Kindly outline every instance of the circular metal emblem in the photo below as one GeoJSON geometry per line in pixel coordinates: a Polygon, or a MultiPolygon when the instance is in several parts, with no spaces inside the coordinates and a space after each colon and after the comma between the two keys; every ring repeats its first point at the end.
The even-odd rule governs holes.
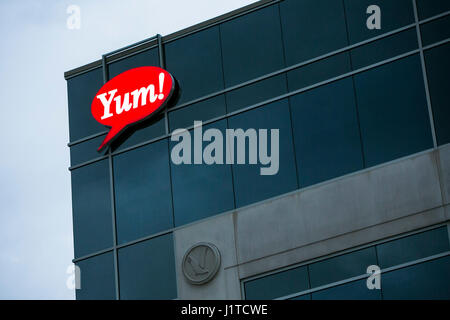
{"type": "Polygon", "coordinates": [[[219,250],[213,244],[202,242],[203,243],[198,243],[191,247],[185,254],[182,261],[182,266],[183,274],[190,283],[200,285],[209,282],[216,274],[218,272],[221,260],[219,250]]]}

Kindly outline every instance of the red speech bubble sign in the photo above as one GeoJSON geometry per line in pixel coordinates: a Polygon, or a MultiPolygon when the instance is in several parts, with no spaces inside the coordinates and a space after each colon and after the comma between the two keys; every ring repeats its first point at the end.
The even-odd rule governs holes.
{"type": "Polygon", "coordinates": [[[171,74],[165,70],[159,67],[147,66],[129,70],[118,75],[103,85],[94,98],[91,105],[91,112],[94,118],[100,123],[111,128],[98,150],[99,151],[110,144],[115,138],[129,126],[140,121],[147,119],[156,114],[162,109],[169,100],[174,90],[175,82],[171,74]]]}

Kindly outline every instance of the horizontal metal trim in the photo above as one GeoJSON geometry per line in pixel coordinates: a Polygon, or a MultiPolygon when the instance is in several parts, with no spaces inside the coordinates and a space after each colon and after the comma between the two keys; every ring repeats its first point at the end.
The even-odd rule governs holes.
{"type": "Polygon", "coordinates": [[[93,253],[76,258],[72,259],[72,262],[75,263],[100,255],[108,252],[112,252],[114,251],[114,247],[111,247],[109,248],[97,251],[93,253]]]}

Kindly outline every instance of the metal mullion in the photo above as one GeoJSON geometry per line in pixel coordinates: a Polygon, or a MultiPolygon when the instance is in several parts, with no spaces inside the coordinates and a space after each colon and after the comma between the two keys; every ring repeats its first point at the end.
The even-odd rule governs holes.
{"type": "MultiPolygon", "coordinates": [[[[116,218],[115,209],[115,199],[114,188],[113,165],[111,149],[109,146],[108,151],[109,174],[110,182],[110,192],[111,208],[113,235],[113,246],[114,268],[115,288],[115,292],[116,300],[120,300],[119,276],[118,269],[118,263],[117,240],[116,218]]],[[[105,84],[108,80],[108,67],[106,61],[108,54],[104,54],[102,57],[103,79],[105,84]]]]}
{"type": "Polygon", "coordinates": [[[71,166],[67,169],[70,171],[74,171],[72,170],[78,169],[85,166],[107,159],[108,157],[106,154],[105,156],[101,156],[84,162],[71,166]]]}
{"type": "Polygon", "coordinates": [[[85,260],[101,255],[105,253],[111,252],[113,251],[113,247],[111,247],[106,249],[105,249],[92,253],[76,258],[72,259],[72,262],[75,263],[85,260]]]}
{"type": "Polygon", "coordinates": [[[434,118],[431,103],[431,99],[429,91],[428,80],[423,50],[420,27],[419,22],[417,8],[416,0],[412,0],[413,9],[414,11],[415,25],[420,56],[422,73],[426,96],[428,112],[431,132],[432,133],[433,145],[435,149],[437,146],[437,140],[434,122],[434,118]]]}

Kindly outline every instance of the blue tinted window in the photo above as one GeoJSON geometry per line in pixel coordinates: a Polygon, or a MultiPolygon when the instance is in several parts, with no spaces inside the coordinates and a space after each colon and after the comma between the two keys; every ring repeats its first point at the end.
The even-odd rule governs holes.
{"type": "Polygon", "coordinates": [[[311,300],[311,294],[305,294],[307,295],[303,295],[296,297],[288,299],[289,300],[311,300]]]}
{"type": "Polygon", "coordinates": [[[165,119],[162,111],[160,114],[153,116],[149,119],[133,125],[128,128],[122,133],[113,141],[111,146],[113,151],[119,151],[138,144],[165,135],[165,119]]]}
{"type": "Polygon", "coordinates": [[[153,48],[123,59],[119,60],[108,65],[109,71],[109,80],[121,73],[134,68],[145,66],[159,66],[159,59],[158,48],[153,48]]]}
{"type": "Polygon", "coordinates": [[[173,238],[172,234],[167,234],[123,248],[118,250],[120,291],[121,299],[128,300],[150,299],[154,300],[173,299],[177,297],[177,292],[175,268],[173,244],[173,238]]]}
{"type": "Polygon", "coordinates": [[[114,170],[116,214],[118,242],[122,243],[153,234],[173,227],[168,149],[168,141],[165,139],[119,155],[114,157],[114,170]]]}
{"type": "MultiPolygon", "coordinates": [[[[267,129],[267,141],[268,155],[272,155],[272,162],[270,165],[254,164],[249,164],[249,139],[245,140],[246,148],[246,164],[237,164],[236,157],[238,145],[238,139],[234,138],[234,160],[233,171],[235,192],[236,206],[239,207],[297,189],[295,161],[294,156],[291,125],[288,101],[283,100],[234,116],[229,119],[229,129],[242,129],[245,131],[248,129],[267,129]],[[261,175],[261,167],[267,167],[271,166],[276,167],[276,161],[272,152],[271,134],[271,129],[279,129],[279,157],[278,172],[274,168],[273,175],[261,175]]],[[[261,133],[256,132],[255,138],[260,140],[261,133]]],[[[255,150],[255,154],[260,152],[261,144],[258,144],[258,150],[255,150]]]]}
{"type": "Polygon", "coordinates": [[[450,38],[450,15],[447,16],[425,24],[421,25],[421,33],[423,44],[424,46],[450,38]]]}
{"type": "Polygon", "coordinates": [[[112,218],[111,207],[109,167],[108,160],[102,160],[72,171],[72,189],[73,221],[75,257],[82,256],[113,246],[112,229],[112,218]]]}
{"type": "Polygon", "coordinates": [[[174,111],[169,113],[169,120],[170,130],[172,131],[179,128],[186,128],[194,126],[194,120],[203,121],[209,120],[223,115],[227,112],[226,111],[225,98],[223,94],[215,97],[202,101],[180,109],[174,111]]]}
{"type": "Polygon", "coordinates": [[[70,141],[74,141],[107,130],[104,126],[96,121],[91,114],[91,103],[99,89],[103,86],[103,75],[101,67],[74,77],[67,80],[68,94],[69,115],[70,141]]]}
{"type": "MultiPolygon", "coordinates": [[[[181,225],[232,209],[234,206],[231,171],[230,165],[220,164],[193,164],[194,144],[194,134],[191,129],[191,164],[182,164],[176,165],[171,161],[173,197],[175,222],[176,227],[181,225]]],[[[220,130],[225,136],[226,120],[222,120],[203,127],[203,132],[209,128],[215,128],[220,130]]],[[[170,141],[171,150],[177,144],[181,142],[170,141]]],[[[209,145],[209,142],[204,142],[203,146],[209,145]]]]}
{"type": "Polygon", "coordinates": [[[245,291],[245,296],[247,300],[266,300],[279,298],[291,294],[303,291],[309,289],[307,267],[300,267],[293,269],[278,273],[254,280],[246,282],[244,283],[245,291]]]}
{"type": "Polygon", "coordinates": [[[346,52],[303,66],[288,72],[288,85],[290,91],[303,88],[308,86],[340,75],[351,71],[351,68],[349,54],[346,52]]]}
{"type": "Polygon", "coordinates": [[[179,86],[178,104],[184,103],[213,92],[215,92],[223,89],[223,78],[221,57],[219,27],[213,27],[165,44],[165,53],[167,70],[172,73],[179,86]]]}
{"type": "Polygon", "coordinates": [[[395,56],[396,56],[418,48],[416,28],[413,28],[408,30],[362,46],[351,50],[352,65],[354,69],[358,69],[395,56]]]}
{"type": "Polygon", "coordinates": [[[71,164],[72,166],[103,156],[103,153],[98,152],[97,150],[101,143],[104,139],[106,135],[102,135],[102,136],[88,140],[84,142],[71,146],[70,149],[71,164]]]}
{"type": "Polygon", "coordinates": [[[448,88],[450,69],[450,44],[446,44],[424,52],[427,72],[427,74],[433,112],[434,121],[438,144],[441,145],[450,142],[450,91],[448,88]]]}
{"type": "Polygon", "coordinates": [[[450,250],[447,230],[446,226],[440,228],[391,241],[377,246],[377,251],[380,267],[385,268],[401,264],[407,262],[423,258],[450,250]]]}
{"type": "Polygon", "coordinates": [[[280,3],[281,18],[286,55],[286,59],[287,65],[295,64],[338,49],[348,45],[347,35],[343,5],[342,1],[328,0],[285,0],[280,3]]]}
{"type": "Polygon", "coordinates": [[[381,300],[381,291],[376,289],[369,290],[366,283],[367,279],[363,279],[356,281],[352,282],[341,285],[312,293],[312,300],[381,300]]]}
{"type": "Polygon", "coordinates": [[[283,50],[281,40],[281,32],[278,6],[273,5],[250,13],[221,24],[221,33],[225,81],[226,87],[228,87],[249,80],[284,67],[283,50]]]}
{"type": "Polygon", "coordinates": [[[354,76],[361,128],[365,160],[368,167],[433,147],[426,100],[420,60],[417,54],[360,74],[354,76]]]}
{"type": "Polygon", "coordinates": [[[349,39],[351,44],[359,42],[410,24],[414,23],[414,14],[411,0],[344,0],[345,8],[347,19],[349,39]],[[373,13],[367,14],[366,11],[370,5],[376,5],[380,8],[381,14],[381,29],[369,29],[366,24],[367,20],[373,13]]]}
{"type": "Polygon", "coordinates": [[[391,272],[382,274],[381,281],[381,287],[383,291],[383,298],[387,300],[402,299],[409,299],[407,300],[420,299],[432,300],[441,299],[450,299],[450,255],[442,258],[412,266],[391,272]]]}
{"type": "Polygon", "coordinates": [[[249,85],[229,92],[226,94],[227,106],[227,110],[229,113],[269,99],[286,93],[286,74],[282,74],[249,85]]]}
{"type": "Polygon", "coordinates": [[[439,14],[450,10],[450,1],[446,0],[416,0],[419,18],[420,19],[425,19],[439,14]]]}
{"type": "Polygon", "coordinates": [[[312,288],[318,287],[327,284],[365,274],[368,266],[377,264],[376,256],[374,247],[364,249],[360,250],[314,263],[309,266],[310,283],[312,288]]]}
{"type": "Polygon", "coordinates": [[[294,96],[290,98],[291,105],[294,140],[297,164],[299,173],[299,184],[303,187],[342,175],[363,168],[361,146],[356,111],[352,78],[347,78],[294,96]]]}
{"type": "Polygon", "coordinates": [[[112,251],[88,259],[77,262],[76,264],[80,269],[80,282],[81,288],[76,290],[76,300],[112,300],[116,298],[115,291],[114,260],[112,251]]]}

